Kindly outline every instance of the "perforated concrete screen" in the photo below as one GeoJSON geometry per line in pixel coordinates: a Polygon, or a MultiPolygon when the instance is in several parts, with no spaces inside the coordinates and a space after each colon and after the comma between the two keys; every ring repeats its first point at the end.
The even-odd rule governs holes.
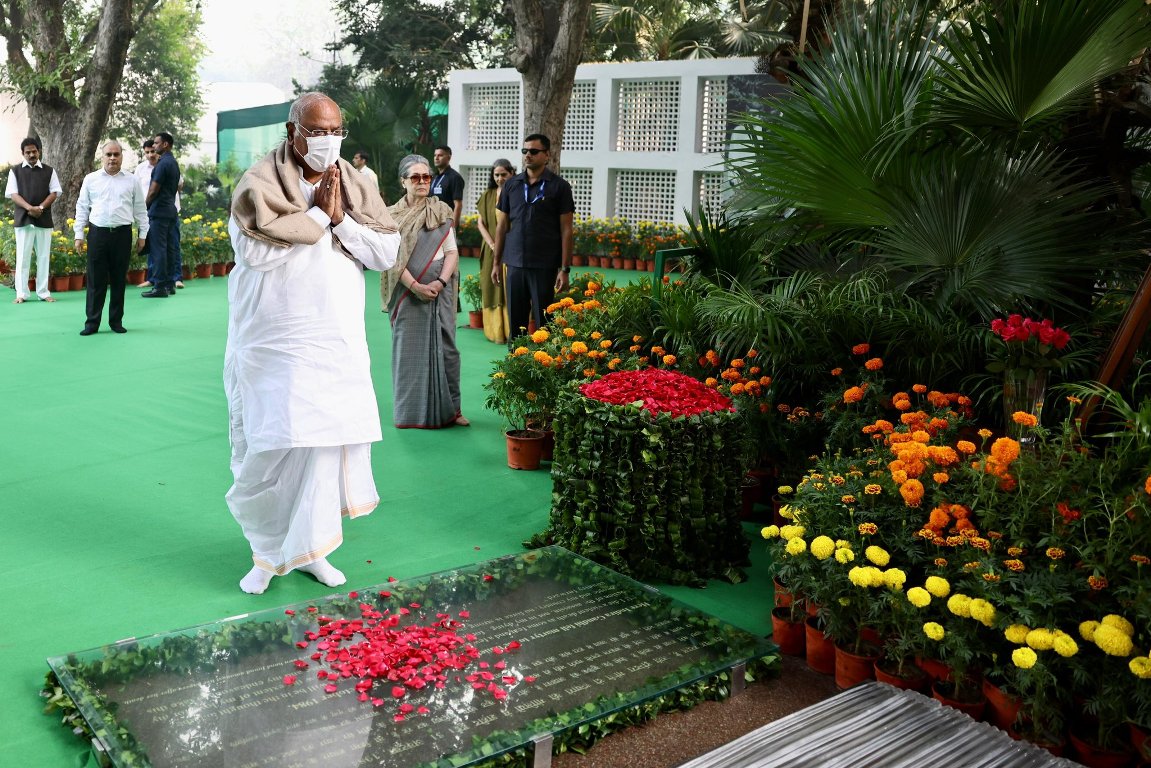
{"type": "Polygon", "coordinates": [[[724,152],[728,104],[727,93],[727,77],[720,78],[705,78],[701,80],[700,95],[700,145],[697,150],[703,153],[724,152]]]}
{"type": "Polygon", "coordinates": [[[615,175],[614,194],[614,215],[621,217],[633,222],[645,221],[660,222],[669,222],[675,220],[675,171],[625,170],[618,170],[615,175]]]}
{"type": "MultiPolygon", "coordinates": [[[[477,214],[477,202],[479,198],[487,188],[490,170],[490,166],[464,166],[457,169],[465,179],[465,187],[462,212],[464,216],[477,214]]],[[[497,153],[492,152],[492,159],[493,163],[497,158],[497,153]]],[[[507,157],[508,153],[500,156],[507,157]]]]}
{"type": "Polygon", "coordinates": [[[520,108],[520,85],[516,83],[472,84],[465,87],[465,102],[467,126],[467,150],[494,150],[505,153],[520,146],[522,138],[520,131],[522,120],[520,108]]]}
{"type": "Polygon", "coordinates": [[[564,167],[560,174],[571,184],[576,208],[576,215],[580,217],[587,217],[591,215],[593,170],[585,168],[572,168],[564,167]]]}
{"type": "Polygon", "coordinates": [[[725,199],[726,184],[722,172],[704,172],[697,175],[698,187],[697,213],[705,211],[713,215],[718,213],[725,199]]]}
{"type": "Polygon", "coordinates": [[[615,147],[617,151],[677,152],[680,97],[680,79],[666,79],[662,80],[621,80],[618,84],[617,110],[618,120],[615,147]]]}
{"type": "Polygon", "coordinates": [[[575,82],[564,129],[563,148],[571,150],[594,150],[595,111],[596,82],[592,81],[575,82]]]}

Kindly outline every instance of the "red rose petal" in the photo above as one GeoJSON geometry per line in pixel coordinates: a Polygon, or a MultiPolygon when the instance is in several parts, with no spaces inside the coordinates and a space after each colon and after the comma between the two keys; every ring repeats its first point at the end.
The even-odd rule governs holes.
{"type": "Polygon", "coordinates": [[[334,683],[330,683],[324,686],[324,692],[329,694],[334,693],[338,690],[338,686],[334,683]]]}
{"type": "Polygon", "coordinates": [[[406,694],[406,690],[400,686],[394,686],[391,690],[392,696],[395,698],[401,698],[406,694]]]}
{"type": "Polygon", "coordinates": [[[285,675],[283,678],[283,685],[294,685],[297,679],[296,675],[285,675]]]}

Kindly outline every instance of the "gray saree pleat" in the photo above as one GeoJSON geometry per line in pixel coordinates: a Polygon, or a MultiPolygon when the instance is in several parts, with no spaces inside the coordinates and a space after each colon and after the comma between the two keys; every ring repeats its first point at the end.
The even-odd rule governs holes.
{"type": "MultiPolygon", "coordinates": [[[[424,302],[399,283],[395,286],[388,308],[392,329],[393,349],[392,364],[394,425],[400,428],[440,428],[452,425],[460,412],[460,362],[455,340],[456,312],[456,281],[453,277],[433,302],[424,302]]],[[[421,231],[406,269],[420,284],[434,283],[440,275],[444,261],[433,259],[450,230],[451,223],[447,222],[436,229],[421,231]]]]}

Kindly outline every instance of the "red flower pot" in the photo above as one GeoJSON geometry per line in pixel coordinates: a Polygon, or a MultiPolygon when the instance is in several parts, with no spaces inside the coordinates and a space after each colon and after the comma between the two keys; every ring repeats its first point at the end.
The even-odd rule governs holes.
{"type": "Polygon", "coordinates": [[[819,673],[828,675],[835,674],[835,648],[833,642],[825,634],[820,626],[816,617],[808,617],[805,623],[805,654],[807,663],[810,668],[819,673]]]}
{"type": "Polygon", "coordinates": [[[845,649],[839,645],[835,643],[835,679],[837,687],[842,690],[847,689],[864,682],[874,679],[874,664],[880,658],[877,650],[865,644],[861,647],[866,653],[856,653],[845,649]]]}
{"type": "Polygon", "coordinates": [[[542,432],[531,430],[511,430],[506,433],[508,466],[513,469],[528,470],[538,470],[540,465],[544,436],[542,432]]]}
{"type": "Polygon", "coordinates": [[[624,258],[622,261],[622,268],[625,270],[635,270],[635,262],[634,258],[624,258]]]}
{"type": "Polygon", "coordinates": [[[211,263],[211,272],[213,276],[224,276],[227,274],[226,263],[222,262],[211,263]]]}
{"type": "Polygon", "coordinates": [[[929,690],[931,680],[927,674],[917,665],[909,661],[903,665],[903,674],[899,673],[899,664],[883,659],[877,659],[874,664],[874,673],[876,681],[884,683],[903,690],[910,690],[924,693],[929,690]]]}
{"type": "Polygon", "coordinates": [[[86,278],[84,274],[72,274],[68,276],[69,291],[78,291],[83,290],[85,286],[86,278]]]}
{"type": "Polygon", "coordinates": [[[1102,748],[1090,743],[1078,736],[1072,731],[1069,735],[1070,744],[1076,760],[1089,768],[1127,768],[1134,763],[1134,755],[1129,751],[1115,751],[1102,748]]]}
{"type": "Polygon", "coordinates": [[[572,259],[572,266],[577,267],[583,267],[587,265],[588,259],[586,255],[580,254],[573,254],[572,259]]]}
{"type": "Polygon", "coordinates": [[[205,263],[195,265],[194,272],[196,278],[202,279],[211,277],[212,271],[211,264],[205,263]]]}
{"type": "MultiPolygon", "coordinates": [[[[985,700],[978,694],[970,700],[964,700],[953,698],[952,684],[937,679],[932,685],[932,697],[944,704],[967,714],[974,719],[978,720],[982,717],[986,704],[985,700]]],[[[967,686],[967,690],[978,691],[978,686],[972,684],[967,686]]]]}
{"type": "Polygon", "coordinates": [[[938,660],[920,656],[917,656],[915,660],[917,665],[930,677],[932,681],[938,680],[942,680],[946,681],[951,679],[951,671],[948,665],[938,660]]]}
{"type": "Polygon", "coordinates": [[[794,599],[794,595],[790,590],[777,580],[773,578],[774,607],[788,607],[792,605],[794,599]]]}
{"type": "Polygon", "coordinates": [[[1144,729],[1134,723],[1128,723],[1130,742],[1133,749],[1139,758],[1146,762],[1151,762],[1151,735],[1144,729]]]}
{"type": "Polygon", "coordinates": [[[1022,703],[1020,699],[1004,691],[984,677],[982,684],[982,691],[987,704],[985,713],[987,721],[1006,731],[1012,726],[1017,718],[1022,703]]]}
{"type": "Polygon", "coordinates": [[[482,310],[469,310],[468,314],[469,322],[468,328],[472,329],[483,329],[483,314],[482,310]]]}
{"type": "Polygon", "coordinates": [[[772,610],[772,639],[779,647],[782,654],[794,656],[804,656],[806,652],[806,630],[804,621],[789,621],[790,607],[777,607],[772,610]]]}

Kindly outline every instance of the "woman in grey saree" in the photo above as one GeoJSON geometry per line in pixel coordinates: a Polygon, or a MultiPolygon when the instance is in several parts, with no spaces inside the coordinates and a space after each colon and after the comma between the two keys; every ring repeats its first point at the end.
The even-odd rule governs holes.
{"type": "Polygon", "coordinates": [[[460,411],[460,362],[455,340],[458,253],[452,228],[452,209],[429,194],[432,177],[427,159],[417,155],[408,155],[399,165],[400,180],[407,194],[389,209],[399,228],[402,238],[396,265],[381,276],[381,296],[384,309],[390,316],[393,344],[392,369],[394,425],[398,428],[420,428],[431,429],[470,424],[460,411]]]}

